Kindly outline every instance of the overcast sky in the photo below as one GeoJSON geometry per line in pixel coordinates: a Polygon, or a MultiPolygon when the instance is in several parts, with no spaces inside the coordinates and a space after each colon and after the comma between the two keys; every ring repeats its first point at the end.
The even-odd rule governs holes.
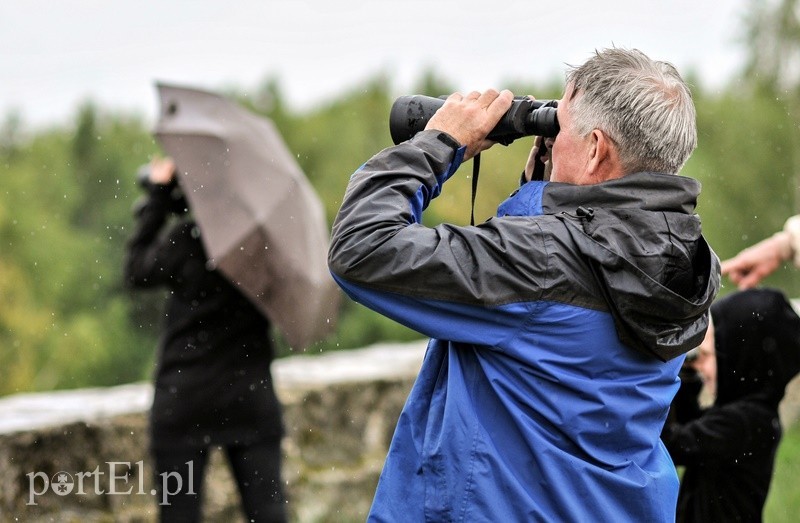
{"type": "Polygon", "coordinates": [[[159,80],[214,90],[223,88],[256,89],[267,77],[277,77],[292,105],[302,109],[356,87],[381,72],[388,75],[397,94],[404,94],[425,69],[436,68],[442,77],[462,90],[503,88],[508,81],[536,82],[562,76],[565,63],[582,63],[595,48],[615,46],[638,48],[655,58],[671,61],[683,72],[694,69],[708,86],[721,86],[743,63],[743,47],[740,41],[747,0],[700,1],[694,0],[560,0],[556,2],[468,0],[239,0],[217,1],[195,0],[0,0],[0,114],[16,109],[28,125],[60,123],[73,116],[79,103],[90,98],[105,108],[136,111],[152,122],[157,111],[154,81],[159,80]]]}

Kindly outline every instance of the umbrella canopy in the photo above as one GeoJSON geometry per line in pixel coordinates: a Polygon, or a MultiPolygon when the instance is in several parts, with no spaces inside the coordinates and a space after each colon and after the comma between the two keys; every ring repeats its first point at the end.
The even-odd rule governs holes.
{"type": "Polygon", "coordinates": [[[247,111],[231,101],[214,93],[159,83],[160,113],[154,132],[162,147],[175,161],[180,184],[202,233],[202,239],[210,262],[232,282],[279,328],[292,348],[301,349],[329,334],[335,325],[340,295],[326,264],[329,234],[321,202],[271,121],[247,111]]]}

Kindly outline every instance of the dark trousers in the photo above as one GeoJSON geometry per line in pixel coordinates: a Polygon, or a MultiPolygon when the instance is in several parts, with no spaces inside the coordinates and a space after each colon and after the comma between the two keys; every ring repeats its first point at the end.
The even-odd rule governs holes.
{"type": "MultiPolygon", "coordinates": [[[[267,442],[249,446],[231,446],[224,449],[240,494],[243,508],[248,520],[252,522],[283,523],[287,520],[280,469],[281,465],[281,455],[280,442],[267,442]]],[[[161,522],[168,523],[199,522],[201,514],[203,480],[208,458],[208,449],[193,449],[182,451],[155,451],[155,480],[157,488],[161,522]]]]}

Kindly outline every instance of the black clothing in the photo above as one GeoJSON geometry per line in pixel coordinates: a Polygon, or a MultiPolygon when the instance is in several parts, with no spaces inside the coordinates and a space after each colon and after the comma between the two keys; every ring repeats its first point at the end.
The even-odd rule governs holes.
{"type": "MultiPolygon", "coordinates": [[[[280,442],[268,442],[250,446],[230,446],[225,448],[226,457],[232,468],[247,520],[254,522],[286,522],[286,512],[280,479],[281,455],[280,442]]],[[[182,451],[156,451],[155,458],[157,498],[162,520],[172,522],[192,522],[200,520],[204,475],[209,455],[206,449],[182,451]]]]}
{"type": "Polygon", "coordinates": [[[697,377],[692,375],[684,381],[672,405],[672,412],[661,436],[677,465],[685,467],[677,506],[677,520],[691,522],[761,521],[772,475],[775,455],[782,433],[777,408],[787,384],[800,369],[800,319],[782,293],[772,290],[762,289],[734,293],[716,302],[711,309],[714,324],[717,361],[717,397],[712,408],[701,410],[697,404],[697,377]]]}
{"type": "Polygon", "coordinates": [[[159,343],[151,424],[152,445],[154,449],[178,449],[206,447],[210,444],[244,444],[279,439],[282,435],[280,407],[274,391],[270,372],[273,350],[269,335],[269,322],[253,305],[218,272],[209,267],[197,226],[189,219],[181,219],[162,236],[158,235],[168,218],[172,199],[168,187],[153,186],[137,213],[137,229],[129,242],[125,270],[126,282],[133,287],[166,287],[170,292],[166,307],[163,334],[159,343]]]}
{"type": "Polygon", "coordinates": [[[155,374],[154,398],[150,416],[151,447],[155,458],[155,480],[160,490],[160,520],[165,521],[198,521],[200,512],[202,486],[209,445],[224,446],[249,521],[282,522],[286,520],[280,472],[280,443],[283,430],[279,403],[273,388],[270,368],[274,351],[269,336],[269,322],[242,294],[208,263],[196,223],[184,217],[165,232],[161,231],[171,213],[180,212],[171,186],[150,185],[146,200],[137,208],[138,227],[129,242],[125,268],[126,283],[133,287],[166,287],[169,291],[155,374]],[[162,489],[167,478],[175,483],[162,489]],[[187,462],[191,463],[191,480],[187,462]],[[185,491],[191,484],[193,492],[185,491]]]}

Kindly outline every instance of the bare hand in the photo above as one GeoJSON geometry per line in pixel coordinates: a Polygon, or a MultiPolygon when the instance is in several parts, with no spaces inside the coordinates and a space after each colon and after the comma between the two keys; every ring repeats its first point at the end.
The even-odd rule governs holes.
{"type": "Polygon", "coordinates": [[[465,96],[455,93],[449,96],[442,107],[436,112],[426,125],[426,129],[433,129],[445,132],[467,148],[463,160],[469,159],[492,146],[496,143],[485,139],[510,107],[513,101],[513,92],[506,90],[498,92],[492,88],[482,93],[474,91],[465,96]]]}
{"type": "Polygon", "coordinates": [[[535,138],[534,145],[529,154],[528,160],[525,167],[524,173],[526,181],[531,181],[535,170],[538,173],[543,171],[543,180],[549,180],[552,169],[552,164],[550,154],[552,143],[552,139],[539,136],[535,138]],[[537,162],[545,164],[543,165],[538,165],[537,162]]]}
{"type": "Polygon", "coordinates": [[[175,162],[169,157],[164,158],[154,157],[150,163],[150,169],[149,180],[152,184],[161,185],[169,185],[174,177],[175,169],[175,162]]]}
{"type": "Polygon", "coordinates": [[[779,233],[743,250],[733,258],[722,262],[721,267],[721,273],[727,276],[742,290],[754,287],[764,278],[776,270],[787,259],[787,253],[791,253],[790,246],[790,239],[788,233],[779,233]]]}

